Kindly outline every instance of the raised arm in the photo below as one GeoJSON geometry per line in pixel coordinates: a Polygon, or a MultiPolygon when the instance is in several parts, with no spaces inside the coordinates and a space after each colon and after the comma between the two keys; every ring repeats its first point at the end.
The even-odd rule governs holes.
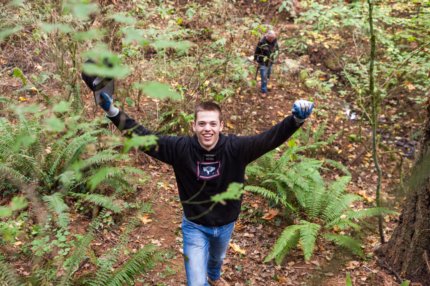
{"type": "Polygon", "coordinates": [[[272,127],[268,130],[257,135],[249,136],[243,136],[237,137],[235,149],[240,153],[240,155],[246,163],[249,163],[266,153],[274,149],[283,143],[295,133],[295,131],[299,129],[303,123],[310,115],[313,109],[313,103],[305,100],[298,100],[293,104],[292,114],[279,123],[272,127]]]}
{"type": "Polygon", "coordinates": [[[113,88],[109,89],[101,86],[96,82],[102,82],[99,78],[83,74],[83,78],[88,87],[94,92],[96,103],[105,111],[108,118],[122,131],[129,131],[124,134],[130,137],[134,135],[142,136],[149,135],[157,135],[157,145],[152,147],[148,150],[143,150],[144,152],[157,159],[166,163],[173,165],[178,157],[178,154],[184,154],[183,146],[183,142],[188,139],[184,137],[168,136],[163,136],[155,133],[147,129],[143,126],[139,124],[132,118],[113,105],[113,88]]]}

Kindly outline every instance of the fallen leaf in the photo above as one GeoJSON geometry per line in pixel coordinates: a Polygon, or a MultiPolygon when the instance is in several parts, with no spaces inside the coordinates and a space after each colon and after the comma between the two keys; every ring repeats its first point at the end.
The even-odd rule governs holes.
{"type": "Polygon", "coordinates": [[[235,243],[231,243],[229,244],[231,248],[232,248],[234,252],[244,255],[246,254],[246,251],[236,244],[235,243]]]}
{"type": "Polygon", "coordinates": [[[279,210],[277,209],[269,209],[264,215],[262,218],[266,220],[270,220],[277,216],[279,214],[279,210]]]}
{"type": "Polygon", "coordinates": [[[140,221],[145,225],[153,221],[152,220],[152,219],[149,218],[149,215],[145,215],[147,214],[140,216],[139,217],[140,221]]]}

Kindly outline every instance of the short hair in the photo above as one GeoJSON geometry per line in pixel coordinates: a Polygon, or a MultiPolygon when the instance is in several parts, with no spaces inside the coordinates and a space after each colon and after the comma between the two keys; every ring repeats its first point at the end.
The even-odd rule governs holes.
{"type": "Polygon", "coordinates": [[[221,108],[217,103],[210,101],[206,101],[198,104],[195,107],[194,119],[196,120],[197,118],[197,113],[201,111],[217,111],[219,114],[220,121],[222,121],[222,113],[221,108]]]}
{"type": "Polygon", "coordinates": [[[274,36],[276,39],[276,32],[274,30],[271,30],[267,31],[266,35],[268,36],[271,35],[269,36],[274,36]]]}

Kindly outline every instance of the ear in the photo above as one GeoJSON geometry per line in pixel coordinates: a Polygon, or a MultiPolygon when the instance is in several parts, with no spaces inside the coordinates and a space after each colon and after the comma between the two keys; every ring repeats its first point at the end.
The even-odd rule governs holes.
{"type": "Polygon", "coordinates": [[[224,122],[222,120],[220,123],[220,133],[222,131],[224,126],[224,122]]]}
{"type": "Polygon", "coordinates": [[[192,121],[192,126],[193,132],[196,132],[196,122],[194,121],[192,121]]]}

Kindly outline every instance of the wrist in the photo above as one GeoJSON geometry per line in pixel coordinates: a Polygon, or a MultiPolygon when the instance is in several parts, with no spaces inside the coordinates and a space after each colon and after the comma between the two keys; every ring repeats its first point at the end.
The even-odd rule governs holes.
{"type": "Polygon", "coordinates": [[[114,117],[118,115],[119,113],[119,108],[116,107],[112,105],[110,106],[108,111],[106,111],[106,115],[109,117],[114,117]]]}
{"type": "Polygon", "coordinates": [[[297,117],[294,115],[293,114],[294,121],[295,121],[297,125],[301,125],[306,119],[301,119],[297,117]]]}

